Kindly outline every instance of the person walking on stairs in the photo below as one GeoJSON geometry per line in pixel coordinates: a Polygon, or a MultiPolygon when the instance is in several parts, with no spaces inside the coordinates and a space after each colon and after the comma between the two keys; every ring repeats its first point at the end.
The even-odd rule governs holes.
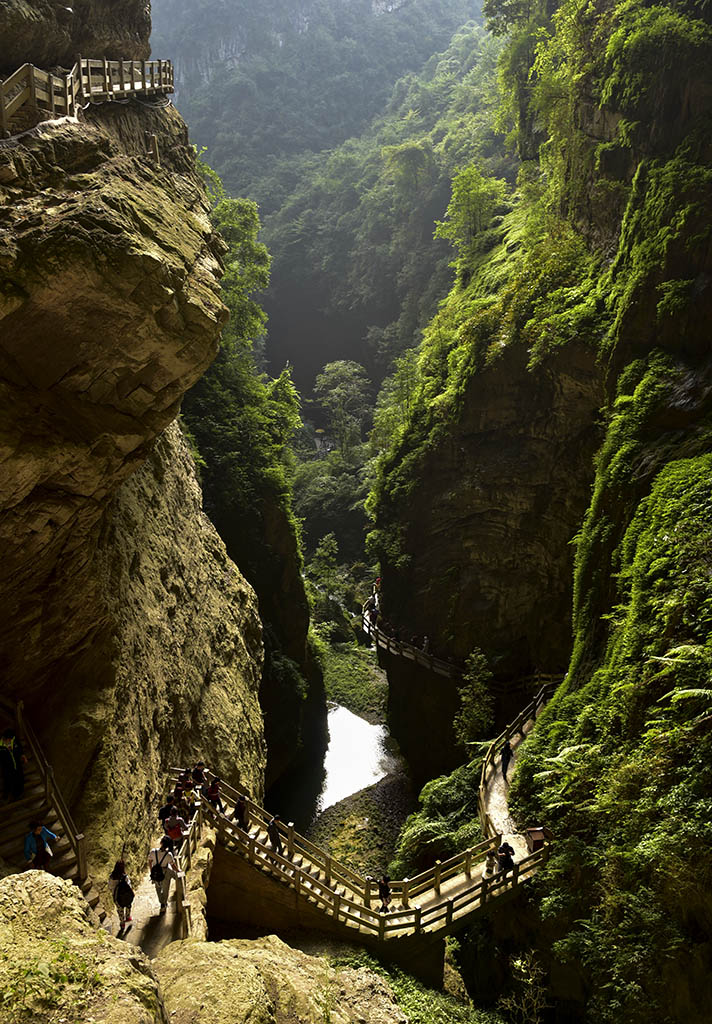
{"type": "Polygon", "coordinates": [[[125,860],[120,859],[115,864],[114,868],[109,877],[109,888],[116,907],[120,925],[119,932],[123,932],[127,924],[132,922],[131,909],[135,894],[127,874],[125,860]]]}
{"type": "Polygon", "coordinates": [[[507,774],[508,768],[513,756],[513,751],[509,739],[507,739],[502,747],[501,752],[502,775],[505,780],[507,779],[507,774]]]}
{"type": "Polygon", "coordinates": [[[232,817],[235,822],[240,829],[245,832],[249,832],[249,821],[246,796],[240,795],[236,803],[232,817]]]}
{"type": "Polygon", "coordinates": [[[279,827],[280,823],[279,815],[275,815],[268,824],[267,831],[272,850],[281,855],[283,853],[283,849],[279,827]]]}
{"type": "Polygon", "coordinates": [[[0,764],[2,772],[5,800],[12,802],[21,799],[25,787],[24,765],[28,759],[24,756],[22,745],[16,735],[14,728],[8,727],[3,732],[0,741],[0,764]]]}
{"type": "Polygon", "coordinates": [[[391,899],[391,892],[389,883],[391,879],[386,875],[382,875],[378,882],[378,890],[381,901],[380,912],[383,913],[388,913],[391,899]]]}
{"type": "Polygon", "coordinates": [[[24,841],[24,855],[28,867],[32,866],[39,870],[47,870],[52,855],[52,851],[49,845],[50,841],[56,841],[58,836],[45,827],[40,821],[32,820],[29,824],[30,831],[24,841]]]}
{"type": "Polygon", "coordinates": [[[154,884],[160,905],[160,913],[162,914],[166,911],[169,894],[171,879],[177,872],[177,863],[172,851],[171,840],[167,837],[163,837],[159,848],[155,848],[150,851],[148,860],[150,871],[150,879],[154,884]]]}

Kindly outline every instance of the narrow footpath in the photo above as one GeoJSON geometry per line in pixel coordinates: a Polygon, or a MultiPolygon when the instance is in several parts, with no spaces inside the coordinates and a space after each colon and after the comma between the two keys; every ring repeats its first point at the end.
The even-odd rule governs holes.
{"type": "MultiPolygon", "coordinates": [[[[132,945],[137,946],[151,959],[155,958],[162,949],[170,943],[181,938],[181,921],[176,911],[175,898],[176,891],[175,880],[172,885],[166,914],[159,914],[159,900],[147,869],[139,884],[135,885],[135,897],[132,907],[132,922],[123,933],[119,935],[119,919],[115,908],[107,917],[103,926],[108,933],[132,945]]],[[[136,879],[130,876],[135,884],[136,879]]]]}
{"type": "Polygon", "coordinates": [[[508,793],[512,778],[516,770],[518,761],[517,754],[520,747],[535,724],[534,718],[530,718],[523,725],[523,734],[519,733],[509,738],[513,753],[506,781],[502,774],[500,757],[498,756],[487,780],[485,796],[485,805],[487,813],[496,831],[502,834],[502,841],[510,844],[515,851],[515,862],[527,857],[528,851],[525,835],[519,832],[516,824],[510,814],[508,802],[508,793]]]}

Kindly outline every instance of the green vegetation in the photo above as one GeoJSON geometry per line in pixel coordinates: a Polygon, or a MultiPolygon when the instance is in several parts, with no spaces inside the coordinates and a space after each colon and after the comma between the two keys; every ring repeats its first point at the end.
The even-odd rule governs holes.
{"type": "Polygon", "coordinates": [[[72,949],[62,940],[52,940],[45,951],[32,960],[17,964],[4,954],[0,959],[0,1004],[6,1024],[29,1024],[40,1017],[50,1024],[71,1018],[79,1019],[92,995],[105,980],[96,969],[96,959],[91,949],[85,955],[72,949]]]}
{"type": "Polygon", "coordinates": [[[335,968],[353,968],[366,967],[386,977],[394,992],[398,1005],[407,1016],[411,1024],[503,1024],[503,1018],[495,1011],[484,1011],[462,1002],[441,991],[428,988],[397,967],[383,965],[364,952],[355,952],[328,958],[335,968]]]}
{"type": "Polygon", "coordinates": [[[388,687],[385,675],[377,666],[374,653],[370,649],[359,646],[355,643],[323,642],[329,639],[330,631],[327,623],[327,630],[316,626],[315,631],[321,640],[319,648],[321,654],[325,688],[327,699],[343,706],[354,713],[373,723],[381,723],[385,721],[388,687]]]}

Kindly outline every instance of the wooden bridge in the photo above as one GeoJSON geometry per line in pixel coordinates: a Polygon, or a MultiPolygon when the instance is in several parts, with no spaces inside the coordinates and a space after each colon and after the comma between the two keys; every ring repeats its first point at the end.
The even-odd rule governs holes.
{"type": "Polygon", "coordinates": [[[163,60],[142,61],[124,60],[90,59],[79,57],[71,70],[62,75],[44,71],[29,63],[24,65],[0,83],[0,137],[6,137],[17,129],[17,122],[23,109],[28,107],[49,117],[75,116],[87,104],[111,101],[135,95],[163,95],[174,91],[174,74],[172,62],[163,60]]]}
{"type": "MultiPolygon", "coordinates": [[[[488,796],[501,746],[507,738],[519,743],[530,730],[552,687],[546,685],[488,748],[480,774],[478,812],[485,840],[410,878],[390,882],[391,898],[389,910],[381,913],[376,880],[360,874],[295,831],[293,824],[278,823],[283,852],[273,849],[266,831],[272,816],[255,802],[248,799],[248,830],[243,830],[230,818],[239,794],[233,787],[221,781],[222,798],[228,812],[222,815],[204,799],[178,855],[181,869],[187,872],[202,823],[207,820],[217,831],[219,840],[210,888],[208,911],[218,917],[273,928],[308,927],[339,934],[342,938],[371,946],[379,956],[403,963],[431,981],[442,967],[442,957],[434,970],[422,970],[422,959],[429,948],[479,915],[489,912],[502,898],[509,897],[546,862],[551,848],[548,841],[532,853],[527,852],[523,835],[517,836],[518,858],[511,870],[485,874],[485,858],[501,844],[503,834],[489,815],[488,796]],[[421,967],[413,967],[414,957],[420,957],[421,967]]],[[[180,769],[172,769],[172,783],[177,781],[180,769]]],[[[184,934],[191,933],[188,919],[184,934]]]]}

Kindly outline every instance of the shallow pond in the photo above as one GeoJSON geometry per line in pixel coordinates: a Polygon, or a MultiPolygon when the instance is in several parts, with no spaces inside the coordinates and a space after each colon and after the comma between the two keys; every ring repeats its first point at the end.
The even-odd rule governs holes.
{"type": "Polygon", "coordinates": [[[401,770],[401,762],[393,751],[387,728],[382,725],[373,725],[341,706],[330,705],[328,716],[329,742],[323,761],[304,765],[271,789],[268,795],[268,807],[281,815],[283,821],[293,821],[299,831],[306,831],[315,818],[323,811],[354,793],[377,782],[388,774],[401,770]]]}

